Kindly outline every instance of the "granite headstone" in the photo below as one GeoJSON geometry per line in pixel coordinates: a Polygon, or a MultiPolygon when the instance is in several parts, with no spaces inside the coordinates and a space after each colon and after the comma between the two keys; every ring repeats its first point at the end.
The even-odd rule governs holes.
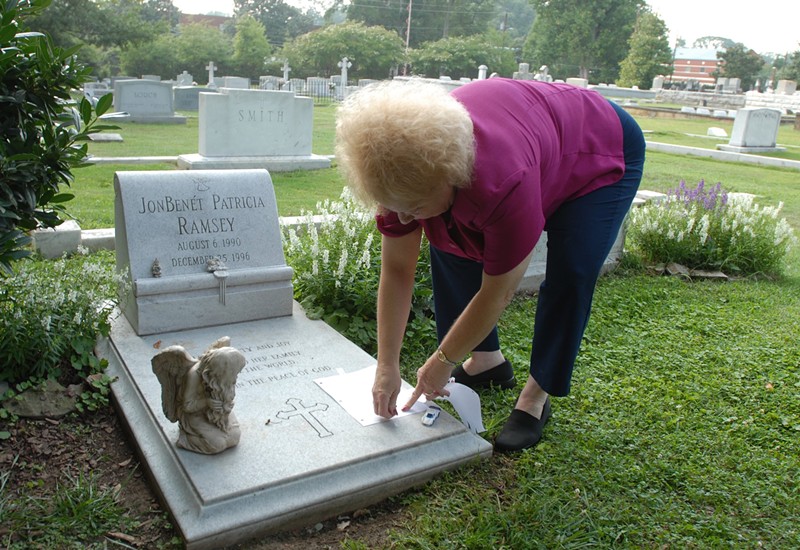
{"type": "Polygon", "coordinates": [[[777,146],[777,138],[782,113],[776,109],[747,107],[738,110],[735,117],[730,141],[727,145],[723,144],[717,145],[718,149],[726,151],[746,153],[782,151],[786,149],[777,146]]]}
{"type": "Polygon", "coordinates": [[[285,171],[303,169],[316,169],[330,167],[330,158],[312,154],[313,99],[305,97],[296,97],[294,93],[285,91],[245,90],[220,88],[218,94],[200,94],[199,117],[199,154],[178,156],[178,167],[185,169],[214,169],[265,168],[272,171],[285,171]]]}
{"type": "Polygon", "coordinates": [[[279,233],[277,212],[271,180],[266,170],[248,170],[231,173],[170,171],[117,172],[114,183],[116,196],[115,208],[118,267],[128,282],[122,297],[121,308],[137,333],[142,334],[272,317],[290,314],[292,300],[291,269],[286,265],[279,233]]]}
{"type": "Polygon", "coordinates": [[[186,124],[186,118],[175,114],[173,104],[173,89],[170,83],[151,80],[117,80],[114,84],[114,109],[118,112],[105,118],[112,118],[116,122],[128,122],[186,124]]]}

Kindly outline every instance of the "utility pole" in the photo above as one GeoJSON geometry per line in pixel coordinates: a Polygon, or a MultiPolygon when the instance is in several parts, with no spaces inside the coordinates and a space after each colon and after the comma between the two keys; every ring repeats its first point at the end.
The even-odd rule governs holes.
{"type": "Polygon", "coordinates": [[[403,75],[405,76],[407,75],[408,61],[408,57],[410,34],[411,24],[412,6],[413,0],[409,0],[408,5],[408,13],[406,34],[405,51],[405,58],[404,62],[403,75]]]}

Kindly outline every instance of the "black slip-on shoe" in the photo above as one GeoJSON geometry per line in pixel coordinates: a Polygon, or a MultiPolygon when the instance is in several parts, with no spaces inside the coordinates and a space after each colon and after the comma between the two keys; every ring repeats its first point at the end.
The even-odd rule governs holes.
{"type": "Polygon", "coordinates": [[[540,441],[543,429],[551,415],[550,399],[548,397],[544,405],[541,418],[537,418],[526,412],[518,409],[513,410],[503,428],[495,440],[494,449],[498,452],[511,452],[518,451],[535,446],[540,441]]]}
{"type": "Polygon", "coordinates": [[[465,385],[473,389],[478,389],[487,388],[493,385],[505,389],[509,389],[514,387],[516,383],[514,372],[511,363],[506,359],[502,364],[476,375],[471,375],[465,372],[462,365],[457,366],[452,372],[451,375],[455,382],[465,385]]]}

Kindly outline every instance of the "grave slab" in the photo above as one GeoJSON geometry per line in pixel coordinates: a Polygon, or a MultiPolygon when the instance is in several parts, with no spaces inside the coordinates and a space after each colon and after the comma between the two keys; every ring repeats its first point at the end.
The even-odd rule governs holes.
{"type": "MultiPolygon", "coordinates": [[[[422,483],[443,472],[491,455],[492,446],[444,411],[432,427],[422,426],[420,413],[364,426],[314,381],[341,372],[350,373],[374,364],[374,359],[323,322],[309,320],[296,302],[291,316],[143,336],[137,335],[123,315],[115,319],[110,336],[98,342],[97,354],[109,360],[107,374],[115,379],[111,386],[114,402],[140,453],[153,484],[190,549],[218,548],[260,536],[305,526],[382,501],[388,497],[422,483]],[[202,455],[177,448],[178,425],[170,423],[162,413],[160,385],[149,363],[158,350],[179,344],[196,357],[221,336],[230,336],[232,345],[244,353],[248,361],[237,381],[234,411],[243,432],[238,445],[217,455],[202,455]]],[[[363,389],[363,400],[372,401],[368,388],[363,389]]]]}

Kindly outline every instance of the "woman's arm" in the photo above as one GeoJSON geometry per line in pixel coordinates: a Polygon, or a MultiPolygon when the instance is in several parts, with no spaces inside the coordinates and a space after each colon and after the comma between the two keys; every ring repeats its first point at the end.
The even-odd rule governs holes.
{"type": "MultiPolygon", "coordinates": [[[[481,287],[455,322],[441,343],[440,348],[450,360],[461,360],[476,346],[481,342],[497,323],[502,313],[511,301],[530,262],[533,251],[522,262],[505,274],[494,276],[483,274],[481,287]]],[[[440,391],[446,384],[450,376],[450,368],[438,359],[435,352],[417,372],[417,385],[410,399],[403,408],[405,410],[411,407],[423,393],[431,395],[440,395],[440,391]]]]}
{"type": "Polygon", "coordinates": [[[377,304],[378,358],[376,376],[373,388],[374,413],[388,419],[397,414],[396,402],[402,383],[400,373],[400,354],[411,305],[417,262],[419,255],[422,229],[417,230],[402,237],[382,237],[381,270],[377,304]]]}

